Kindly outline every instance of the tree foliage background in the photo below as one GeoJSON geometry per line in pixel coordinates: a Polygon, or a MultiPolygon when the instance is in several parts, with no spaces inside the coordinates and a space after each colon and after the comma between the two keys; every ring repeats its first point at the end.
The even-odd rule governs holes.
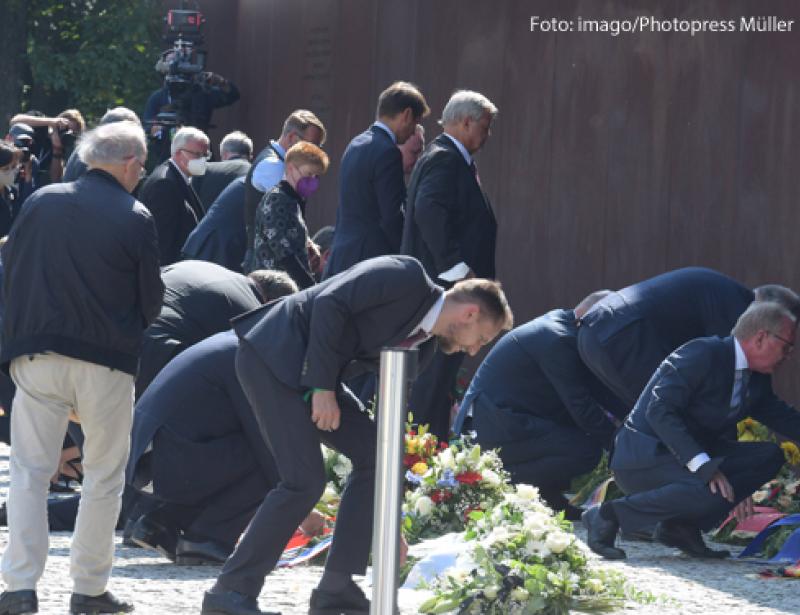
{"type": "Polygon", "coordinates": [[[4,121],[3,131],[13,113],[36,108],[50,115],[68,108],[77,108],[90,120],[102,115],[108,107],[125,105],[140,113],[148,95],[161,84],[153,66],[162,48],[161,36],[165,10],[163,0],[4,0],[7,5],[6,16],[0,23],[0,49],[8,65],[0,95],[0,121],[4,121]]]}

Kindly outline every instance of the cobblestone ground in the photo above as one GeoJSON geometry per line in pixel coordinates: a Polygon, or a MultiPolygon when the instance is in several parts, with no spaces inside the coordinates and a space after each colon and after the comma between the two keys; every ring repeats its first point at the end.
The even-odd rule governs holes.
{"type": "MultiPolygon", "coordinates": [[[[608,566],[624,573],[636,588],[670,599],[667,603],[648,605],[632,604],[617,612],[635,615],[693,615],[720,614],[761,615],[800,612],[800,580],[763,580],[754,575],[760,566],[734,561],[698,561],[685,558],[675,551],[655,544],[623,542],[629,558],[624,562],[605,563],[598,560],[597,565],[608,566]]],[[[135,602],[137,613],[158,614],[198,614],[203,592],[213,584],[217,569],[210,567],[177,567],[156,554],[123,546],[118,537],[114,570],[109,588],[120,596],[135,602]]],[[[294,569],[278,571],[269,577],[260,598],[261,609],[279,611],[284,615],[306,614],[309,596],[321,573],[320,567],[302,566],[294,569]]],[[[40,613],[66,613],[71,585],[69,577],[69,534],[59,533],[51,536],[50,554],[44,576],[39,586],[40,613]]],[[[416,607],[426,598],[422,592],[402,590],[400,594],[401,614],[417,613],[416,607]]],[[[8,447],[1,446],[0,451],[0,499],[4,500],[8,485],[8,447]]],[[[0,549],[4,549],[7,539],[6,528],[0,530],[0,549]]],[[[576,530],[579,537],[586,536],[579,525],[576,530]]]]}

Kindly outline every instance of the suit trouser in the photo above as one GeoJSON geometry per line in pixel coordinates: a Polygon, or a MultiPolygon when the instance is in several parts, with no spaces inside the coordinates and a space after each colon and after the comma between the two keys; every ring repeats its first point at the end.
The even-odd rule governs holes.
{"type": "Polygon", "coordinates": [[[636,403],[641,392],[634,384],[626,381],[612,360],[603,346],[597,339],[595,332],[589,326],[582,326],[578,328],[577,347],[581,359],[594,375],[605,385],[626,405],[628,410],[632,409],[636,403]]]}
{"type": "Polygon", "coordinates": [[[431,432],[441,441],[448,441],[450,428],[450,413],[453,402],[452,393],[455,386],[459,370],[463,362],[465,354],[461,352],[450,354],[444,354],[441,350],[437,350],[428,365],[419,375],[412,387],[409,402],[409,410],[413,415],[414,423],[421,425],[428,424],[431,432]]]}
{"type": "Polygon", "coordinates": [[[76,593],[96,595],[104,591],[110,574],[114,549],[114,530],[120,509],[125,467],[129,450],[133,405],[133,375],[53,353],[15,358],[11,364],[11,374],[17,387],[11,428],[14,445],[11,450],[10,465],[11,482],[8,501],[9,541],[2,560],[2,573],[8,590],[34,589],[43,571],[48,551],[47,498],[50,478],[57,468],[62,444],[71,409],[79,416],[86,437],[83,449],[84,482],[71,548],[71,575],[76,593]]]}
{"type": "Polygon", "coordinates": [[[735,503],[731,503],[720,495],[711,492],[707,483],[684,467],[675,462],[643,469],[614,470],[616,483],[628,496],[612,501],[612,505],[623,530],[629,532],[650,528],[660,521],[677,520],[697,526],[705,532],[719,524],[734,506],[776,475],[785,461],[782,450],[776,444],[769,442],[731,442],[722,444],[708,451],[712,457],[725,457],[719,468],[733,487],[735,503]]]}
{"type": "Polygon", "coordinates": [[[326,565],[327,569],[347,574],[364,574],[368,560],[372,534],[376,444],[376,427],[352,395],[337,395],[341,413],[340,428],[332,432],[319,431],[311,420],[310,405],[303,400],[303,392],[289,387],[277,379],[249,345],[241,341],[236,358],[237,375],[258,421],[262,435],[272,451],[280,477],[278,486],[267,494],[233,553],[223,567],[217,583],[223,588],[256,597],[260,593],[266,576],[275,566],[287,543],[298,526],[317,503],[326,486],[326,475],[320,445],[320,441],[339,451],[351,460],[353,468],[344,490],[337,518],[336,529],[326,565]]]}
{"type": "Polygon", "coordinates": [[[235,543],[269,490],[274,487],[258,464],[247,440],[242,433],[235,433],[205,442],[191,441],[165,425],[155,433],[151,455],[151,467],[154,497],[161,502],[159,514],[167,519],[172,526],[183,531],[189,540],[212,539],[232,549],[235,543]]]}
{"type": "Polygon", "coordinates": [[[598,465],[602,452],[602,444],[574,427],[539,418],[535,422],[535,428],[528,431],[518,440],[507,442],[484,442],[478,430],[477,442],[483,446],[500,449],[499,453],[505,469],[510,472],[512,482],[529,484],[539,487],[542,492],[562,491],[568,487],[572,478],[591,471],[598,465]]]}

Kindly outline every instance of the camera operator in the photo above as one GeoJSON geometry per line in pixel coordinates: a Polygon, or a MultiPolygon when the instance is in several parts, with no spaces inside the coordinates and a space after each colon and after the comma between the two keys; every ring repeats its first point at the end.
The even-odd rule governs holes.
{"type": "Polygon", "coordinates": [[[64,170],[64,161],[71,154],[77,139],[86,127],[85,121],[81,113],[76,109],[69,109],[60,113],[55,117],[48,117],[36,112],[15,115],[11,120],[11,124],[25,123],[34,129],[34,145],[32,152],[38,159],[40,168],[48,170],[48,181],[42,182],[42,178],[35,178],[39,184],[61,182],[64,170]]]}
{"type": "Polygon", "coordinates": [[[18,207],[40,186],[39,179],[39,170],[40,166],[37,157],[33,155],[32,151],[34,147],[34,130],[26,124],[20,123],[11,126],[4,141],[12,144],[20,151],[20,165],[13,183],[16,193],[18,207]]]}

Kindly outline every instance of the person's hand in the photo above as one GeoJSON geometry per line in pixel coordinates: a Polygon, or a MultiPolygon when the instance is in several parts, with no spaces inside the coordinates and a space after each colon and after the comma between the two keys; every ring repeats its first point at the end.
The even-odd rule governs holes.
{"type": "Polygon", "coordinates": [[[325,517],[320,512],[313,510],[304,520],[298,528],[307,536],[315,536],[321,534],[325,526],[325,517]]]}
{"type": "Polygon", "coordinates": [[[718,470],[710,479],[708,485],[711,492],[720,495],[730,502],[734,502],[734,492],[732,487],[728,480],[723,473],[718,470]]]}
{"type": "Polygon", "coordinates": [[[55,130],[50,133],[50,138],[52,145],[53,151],[55,152],[63,149],[63,145],[61,141],[60,136],[57,130],[55,130]]]}
{"type": "Polygon", "coordinates": [[[62,129],[68,128],[70,126],[70,122],[68,118],[62,117],[55,117],[49,119],[48,125],[56,131],[62,129]]]}
{"type": "Polygon", "coordinates": [[[755,509],[753,500],[751,495],[740,502],[733,510],[733,514],[738,521],[743,521],[755,514],[755,509]]]}
{"type": "Polygon", "coordinates": [[[399,565],[403,566],[406,562],[408,554],[408,544],[404,536],[401,531],[399,547],[399,565]]]}
{"type": "Polygon", "coordinates": [[[339,428],[341,411],[338,405],[334,391],[325,390],[315,391],[312,396],[312,410],[311,419],[318,429],[325,431],[334,431],[339,428]]]}
{"type": "Polygon", "coordinates": [[[319,246],[310,239],[306,245],[309,263],[312,272],[317,273],[321,273],[320,269],[321,261],[321,256],[319,246]]]}

